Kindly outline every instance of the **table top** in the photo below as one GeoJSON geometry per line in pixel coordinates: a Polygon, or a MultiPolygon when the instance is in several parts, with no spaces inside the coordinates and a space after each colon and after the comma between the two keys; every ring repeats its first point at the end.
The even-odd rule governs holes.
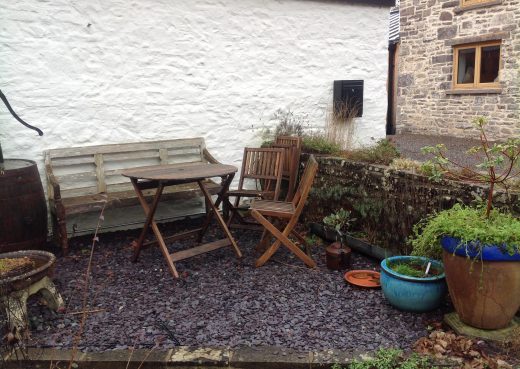
{"type": "Polygon", "coordinates": [[[139,179],[165,181],[195,181],[213,177],[226,176],[237,172],[237,168],[235,166],[222,164],[200,163],[187,163],[185,164],[180,164],[158,165],[134,168],[122,171],[121,175],[135,179],[139,179]]]}

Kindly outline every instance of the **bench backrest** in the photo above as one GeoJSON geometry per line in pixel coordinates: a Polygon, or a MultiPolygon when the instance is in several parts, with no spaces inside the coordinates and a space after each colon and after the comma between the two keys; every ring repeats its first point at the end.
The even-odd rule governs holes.
{"type": "MultiPolygon", "coordinates": [[[[124,191],[133,189],[129,179],[120,175],[121,171],[125,169],[153,165],[160,165],[195,162],[207,162],[204,154],[205,144],[203,138],[191,138],[157,141],[90,146],[60,149],[51,149],[44,152],[47,175],[54,175],[60,185],[61,197],[66,198],[94,194],[102,192],[113,192],[124,191]]],[[[49,197],[53,198],[52,188],[49,188],[49,197]]]]}

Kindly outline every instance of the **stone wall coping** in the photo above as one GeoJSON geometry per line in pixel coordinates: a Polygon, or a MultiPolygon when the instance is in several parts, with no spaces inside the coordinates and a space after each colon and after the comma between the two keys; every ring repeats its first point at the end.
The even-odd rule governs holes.
{"type": "Polygon", "coordinates": [[[492,33],[476,36],[471,36],[459,38],[450,39],[445,41],[445,46],[452,46],[464,44],[477,43],[482,42],[499,40],[506,39],[510,37],[510,32],[504,31],[506,32],[498,32],[492,33]]]}
{"type": "MultiPolygon", "coordinates": [[[[362,162],[353,161],[346,158],[331,156],[317,156],[316,158],[319,164],[325,162],[324,168],[328,164],[335,164],[342,167],[350,167],[358,169],[363,169],[374,172],[386,173],[408,179],[427,183],[431,182],[428,176],[410,171],[395,169],[388,166],[362,162]]],[[[453,188],[459,188],[468,189],[471,191],[487,189],[486,185],[475,183],[459,181],[448,179],[442,179],[435,184],[442,186],[449,186],[453,188]]],[[[495,189],[495,195],[498,196],[505,193],[499,189],[495,189]]],[[[302,155],[304,161],[306,160],[304,152],[302,155]]],[[[319,166],[319,170],[324,169],[319,166]]],[[[515,193],[513,190],[511,193],[515,193]]]]}
{"type": "Polygon", "coordinates": [[[475,94],[499,94],[503,92],[502,88],[487,88],[483,89],[454,89],[445,91],[446,95],[454,95],[475,94]]]}
{"type": "Polygon", "coordinates": [[[493,0],[495,1],[484,2],[486,3],[481,3],[465,6],[458,6],[454,8],[454,13],[457,14],[463,13],[463,12],[475,9],[483,8],[501,4],[503,3],[503,0],[493,0]]]}

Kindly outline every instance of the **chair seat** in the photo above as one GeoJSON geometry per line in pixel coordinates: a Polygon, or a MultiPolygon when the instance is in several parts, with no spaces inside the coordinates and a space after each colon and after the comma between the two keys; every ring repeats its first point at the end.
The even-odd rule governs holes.
{"type": "Polygon", "coordinates": [[[266,200],[253,200],[251,204],[251,209],[257,210],[259,212],[264,215],[270,216],[274,216],[287,218],[291,218],[295,212],[295,208],[293,202],[289,202],[266,200]]]}
{"type": "Polygon", "coordinates": [[[244,189],[240,190],[230,190],[227,192],[227,196],[231,196],[250,197],[262,197],[270,195],[271,197],[274,193],[274,191],[265,191],[259,190],[253,189],[255,190],[249,190],[244,189]]]}

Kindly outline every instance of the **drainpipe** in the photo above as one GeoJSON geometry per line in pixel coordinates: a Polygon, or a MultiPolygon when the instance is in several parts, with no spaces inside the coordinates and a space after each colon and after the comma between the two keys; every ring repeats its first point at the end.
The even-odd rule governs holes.
{"type": "MultiPolygon", "coordinates": [[[[27,127],[34,130],[42,137],[43,133],[40,129],[29,124],[25,122],[15,113],[4,94],[3,94],[1,90],[0,91],[0,98],[3,102],[12,116],[22,124],[27,127]]],[[[0,143],[0,173],[4,173],[4,160],[1,145],[0,143]]]]}

